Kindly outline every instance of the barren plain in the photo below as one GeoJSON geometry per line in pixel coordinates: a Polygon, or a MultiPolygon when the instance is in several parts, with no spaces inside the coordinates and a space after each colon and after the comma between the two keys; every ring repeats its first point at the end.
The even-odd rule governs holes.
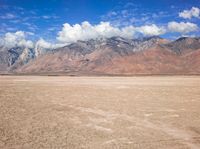
{"type": "Polygon", "coordinates": [[[94,77],[38,76],[0,76],[0,148],[5,149],[50,149],[48,148],[57,149],[158,149],[196,149],[200,148],[200,76],[149,76],[127,77],[94,77]]]}

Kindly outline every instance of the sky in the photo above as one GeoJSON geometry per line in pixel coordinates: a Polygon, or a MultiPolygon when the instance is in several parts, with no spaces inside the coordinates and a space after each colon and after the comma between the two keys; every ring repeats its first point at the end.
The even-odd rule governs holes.
{"type": "Polygon", "coordinates": [[[30,45],[38,41],[51,47],[50,43],[63,44],[75,42],[78,40],[88,40],[92,38],[119,36],[130,38],[137,38],[141,36],[160,36],[165,38],[174,39],[183,36],[200,36],[200,0],[0,0],[0,37],[4,44],[9,44],[21,42],[21,44],[27,44],[28,41],[30,45]]]}

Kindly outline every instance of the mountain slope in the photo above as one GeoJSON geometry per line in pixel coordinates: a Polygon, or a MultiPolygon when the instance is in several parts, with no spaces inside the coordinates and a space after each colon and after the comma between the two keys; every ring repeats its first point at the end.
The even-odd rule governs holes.
{"type": "Polygon", "coordinates": [[[164,45],[168,48],[172,50],[178,54],[182,54],[194,51],[195,50],[200,49],[200,38],[192,38],[186,37],[182,37],[170,43],[164,45]]]}
{"type": "Polygon", "coordinates": [[[23,64],[27,63],[29,60],[34,58],[34,53],[33,49],[29,49],[24,47],[18,47],[10,48],[4,47],[0,47],[0,71],[7,71],[11,69],[15,69],[17,66],[17,65],[21,66],[23,64]]]}
{"type": "Polygon", "coordinates": [[[171,42],[165,39],[158,37],[152,37],[140,39],[127,39],[120,37],[114,37],[110,38],[93,39],[88,41],[79,41],[63,47],[55,49],[42,49],[38,47],[31,49],[24,47],[16,47],[12,48],[0,47],[0,72],[21,73],[54,73],[56,72],[60,73],[91,74],[115,74],[119,75],[144,74],[200,74],[200,38],[194,38],[184,37],[171,42]],[[37,53],[39,49],[40,54],[37,53]]]}
{"type": "Polygon", "coordinates": [[[16,71],[22,73],[51,73],[55,72],[70,73],[82,74],[80,73],[89,74],[115,74],[119,75],[124,74],[128,75],[135,74],[200,74],[200,62],[199,58],[200,54],[200,42],[199,38],[182,38],[172,42],[166,40],[158,37],[154,37],[142,39],[134,39],[132,40],[119,37],[113,37],[108,39],[102,39],[86,41],[79,41],[70,45],[60,48],[51,51],[31,61],[27,64],[17,69],[16,71]]]}

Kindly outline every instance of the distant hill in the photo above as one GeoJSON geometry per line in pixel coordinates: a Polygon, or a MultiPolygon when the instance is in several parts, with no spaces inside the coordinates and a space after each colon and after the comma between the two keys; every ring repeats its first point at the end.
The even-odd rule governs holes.
{"type": "Polygon", "coordinates": [[[155,36],[153,37],[138,39],[127,39],[120,37],[94,39],[87,41],[79,41],[63,47],[55,49],[43,50],[42,54],[38,56],[36,54],[36,49],[31,49],[20,47],[9,49],[0,46],[0,71],[16,73],[52,73],[85,74],[93,74],[95,75],[100,74],[123,75],[146,74],[200,74],[200,38],[183,37],[173,41],[169,41],[159,37],[155,36]]]}

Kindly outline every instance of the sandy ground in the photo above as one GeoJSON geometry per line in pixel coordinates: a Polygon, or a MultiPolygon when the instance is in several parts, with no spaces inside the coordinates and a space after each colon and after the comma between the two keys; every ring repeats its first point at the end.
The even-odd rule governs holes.
{"type": "Polygon", "coordinates": [[[40,149],[38,148],[46,149],[63,149],[79,149],[83,148],[90,149],[170,149],[200,149],[200,77],[190,76],[164,76],[160,77],[156,76],[150,77],[56,77],[34,76],[0,76],[0,149],[40,149]]]}

